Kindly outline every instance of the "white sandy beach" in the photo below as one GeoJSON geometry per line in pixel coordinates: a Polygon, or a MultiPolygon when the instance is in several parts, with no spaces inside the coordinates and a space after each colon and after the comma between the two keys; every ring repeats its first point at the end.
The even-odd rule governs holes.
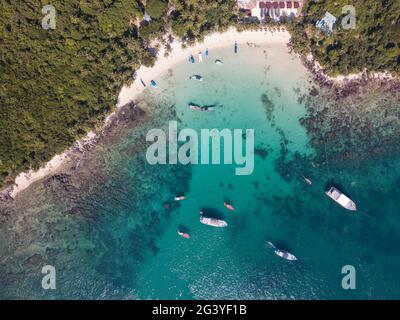
{"type": "MultiPolygon", "coordinates": [[[[165,72],[175,64],[183,60],[187,60],[192,53],[195,56],[197,64],[197,54],[200,49],[204,53],[207,47],[210,52],[214,48],[229,46],[234,45],[235,41],[239,44],[249,42],[257,44],[266,43],[288,43],[291,35],[286,31],[274,31],[273,33],[268,31],[249,31],[239,32],[232,28],[226,32],[220,33],[214,33],[206,37],[204,41],[183,49],[181,46],[181,42],[176,40],[171,44],[172,50],[166,58],[164,55],[165,50],[161,49],[158,54],[158,58],[154,66],[150,68],[142,67],[137,70],[136,80],[129,86],[123,87],[119,95],[118,108],[134,100],[137,95],[141,93],[144,88],[140,81],[141,78],[145,83],[150,84],[150,81],[165,72]]],[[[13,185],[1,191],[2,193],[6,193],[13,198],[20,192],[28,188],[31,184],[40,180],[49,175],[53,174],[62,168],[62,166],[69,158],[69,154],[73,147],[63,153],[55,156],[41,168],[36,171],[31,170],[18,175],[13,185]]],[[[96,136],[92,130],[82,141],[88,142],[96,136]]],[[[106,118],[105,124],[109,122],[111,115],[106,118]]]]}
{"type": "Polygon", "coordinates": [[[267,43],[288,43],[290,39],[290,34],[286,31],[247,31],[239,32],[232,28],[226,32],[220,33],[214,33],[206,37],[203,42],[197,43],[193,46],[182,49],[181,42],[175,41],[171,44],[172,51],[166,58],[164,55],[164,50],[160,50],[156,64],[152,68],[142,67],[137,70],[137,74],[136,79],[132,85],[123,88],[120,93],[118,107],[125,105],[134,99],[144,88],[139,79],[142,79],[148,86],[151,80],[156,80],[159,75],[165,72],[179,62],[184,60],[188,61],[190,55],[193,54],[197,64],[199,50],[204,54],[206,49],[211,50],[220,47],[225,47],[230,45],[234,45],[235,41],[239,44],[243,44],[247,42],[258,44],[267,43]]]}

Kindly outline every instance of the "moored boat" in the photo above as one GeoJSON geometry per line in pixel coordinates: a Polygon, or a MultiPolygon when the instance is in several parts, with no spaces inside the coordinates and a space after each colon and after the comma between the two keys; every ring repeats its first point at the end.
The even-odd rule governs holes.
{"type": "Polygon", "coordinates": [[[215,64],[220,65],[224,64],[223,63],[220,59],[216,59],[215,62],[215,64]]]}
{"type": "Polygon", "coordinates": [[[225,207],[229,210],[234,211],[235,210],[233,206],[231,206],[233,205],[225,201],[224,204],[225,207]]]}
{"type": "Polygon", "coordinates": [[[357,211],[355,202],[345,195],[340,191],[334,187],[329,187],[329,189],[325,192],[328,197],[329,197],[346,209],[352,211],[357,211]]]}
{"type": "Polygon", "coordinates": [[[189,103],[188,106],[190,109],[198,111],[201,111],[201,106],[191,103],[189,103]]]}
{"type": "Polygon", "coordinates": [[[157,88],[157,84],[154,80],[150,80],[152,81],[150,82],[152,87],[155,88],[157,88]]]}
{"type": "Polygon", "coordinates": [[[225,227],[229,225],[223,220],[209,217],[207,217],[203,216],[203,212],[201,210],[200,212],[200,222],[206,225],[217,227],[225,227]]]}
{"type": "Polygon", "coordinates": [[[187,105],[189,106],[188,107],[193,110],[198,111],[212,111],[215,109],[211,106],[201,106],[191,103],[187,105]]]}
{"type": "Polygon", "coordinates": [[[310,185],[312,184],[312,181],[308,178],[303,175],[302,176],[303,178],[306,183],[310,185]]]}
{"type": "Polygon", "coordinates": [[[276,246],[271,242],[267,242],[274,250],[275,254],[282,258],[290,261],[294,261],[299,260],[294,255],[286,251],[276,248],[276,246]]]}
{"type": "Polygon", "coordinates": [[[191,80],[203,81],[203,77],[199,75],[193,75],[191,76],[190,77],[191,80]]]}
{"type": "Polygon", "coordinates": [[[178,230],[178,235],[179,235],[184,238],[189,239],[190,239],[190,235],[187,233],[182,232],[178,230]]]}

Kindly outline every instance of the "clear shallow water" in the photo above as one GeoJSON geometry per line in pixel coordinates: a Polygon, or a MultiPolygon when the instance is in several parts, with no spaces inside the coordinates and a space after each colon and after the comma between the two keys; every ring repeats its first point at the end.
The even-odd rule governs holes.
{"type": "MultiPolygon", "coordinates": [[[[69,177],[46,180],[22,195],[15,203],[7,205],[3,212],[13,213],[3,217],[1,242],[2,298],[78,298],[201,299],[318,299],[399,298],[400,277],[396,274],[400,263],[399,242],[400,238],[398,197],[400,162],[396,155],[386,155],[367,162],[335,168],[327,163],[316,165],[319,156],[310,143],[311,138],[299,121],[308,111],[301,99],[313,86],[299,62],[276,46],[251,47],[242,45],[235,56],[232,48],[213,50],[203,64],[189,65],[185,60],[157,80],[159,88],[144,92],[138,105],[146,111],[141,122],[132,125],[123,123],[107,139],[86,155],[80,169],[69,177]],[[146,146],[144,137],[149,128],[167,128],[169,120],[178,120],[179,130],[187,127],[199,130],[203,128],[249,128],[255,130],[255,170],[251,176],[235,176],[235,165],[149,166],[144,159],[146,146]],[[330,180],[340,185],[359,205],[362,212],[352,215],[332,202],[322,193],[330,180]],[[48,262],[57,268],[57,290],[51,292],[40,290],[40,267],[48,262]],[[212,208],[227,221],[229,226],[223,229],[209,227],[198,222],[200,208],[212,208]],[[341,288],[341,268],[349,263],[357,269],[357,290],[347,292],[341,288]],[[269,240],[296,255],[300,260],[294,263],[279,259],[266,244],[269,240]],[[216,104],[216,110],[208,113],[190,111],[186,106],[191,101],[202,105],[216,104]],[[177,236],[177,228],[186,228],[192,237],[188,240],[177,236]],[[172,197],[183,191],[188,199],[178,204],[172,202],[172,197]],[[225,199],[230,199],[236,208],[235,212],[227,211],[223,205],[225,199]],[[300,178],[302,172],[313,179],[313,186],[308,186],[300,178]],[[204,82],[188,81],[191,74],[202,74],[204,82]],[[225,61],[221,67],[212,63],[217,57],[225,61]]],[[[124,116],[125,120],[131,117],[131,109],[124,116]]]]}

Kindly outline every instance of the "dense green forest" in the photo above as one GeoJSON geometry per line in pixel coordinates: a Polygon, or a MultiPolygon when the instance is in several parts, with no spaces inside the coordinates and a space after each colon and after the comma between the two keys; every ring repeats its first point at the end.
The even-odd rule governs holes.
{"type": "MultiPolygon", "coordinates": [[[[16,175],[31,168],[36,169],[43,163],[64,150],[89,130],[101,123],[107,113],[115,107],[120,88],[134,79],[135,70],[141,65],[152,65],[155,60],[153,44],[159,43],[168,47],[169,35],[180,38],[185,46],[202,39],[208,33],[235,25],[241,29],[266,27],[260,24],[247,23],[237,9],[235,0],[77,0],[54,0],[50,2],[56,9],[56,29],[42,29],[43,8],[49,1],[31,0],[20,1],[2,0],[0,4],[0,187],[12,183],[16,175]]],[[[315,27],[315,22],[328,10],[340,18],[342,5],[347,4],[345,0],[330,1],[305,1],[303,16],[287,25],[293,36],[292,44],[295,50],[302,53],[311,52],[331,74],[355,72],[367,67],[371,70],[389,70],[398,73],[399,57],[399,30],[400,2],[396,0],[356,0],[352,1],[357,11],[357,29],[344,31],[339,28],[330,36],[325,35],[315,27]]]]}
{"type": "Polygon", "coordinates": [[[362,72],[366,67],[369,71],[389,71],[395,74],[400,75],[400,0],[383,0],[379,1],[373,0],[337,0],[333,1],[323,0],[306,0],[304,4],[301,17],[288,26],[292,36],[292,44],[295,50],[302,53],[312,53],[328,74],[333,75],[362,72]],[[332,33],[328,35],[316,28],[315,24],[327,11],[338,18],[332,33]],[[348,12],[342,13],[342,8],[346,5],[352,5],[355,9],[355,29],[343,29],[341,22],[348,12]]]}

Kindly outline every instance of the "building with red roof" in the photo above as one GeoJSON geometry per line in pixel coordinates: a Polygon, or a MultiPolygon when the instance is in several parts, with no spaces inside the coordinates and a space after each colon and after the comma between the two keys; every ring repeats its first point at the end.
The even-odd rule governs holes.
{"type": "Polygon", "coordinates": [[[271,18],[275,20],[279,20],[283,17],[287,17],[292,18],[299,15],[301,13],[302,1],[267,1],[245,0],[237,0],[237,4],[240,9],[248,16],[255,17],[261,21],[267,18],[271,18]]]}

